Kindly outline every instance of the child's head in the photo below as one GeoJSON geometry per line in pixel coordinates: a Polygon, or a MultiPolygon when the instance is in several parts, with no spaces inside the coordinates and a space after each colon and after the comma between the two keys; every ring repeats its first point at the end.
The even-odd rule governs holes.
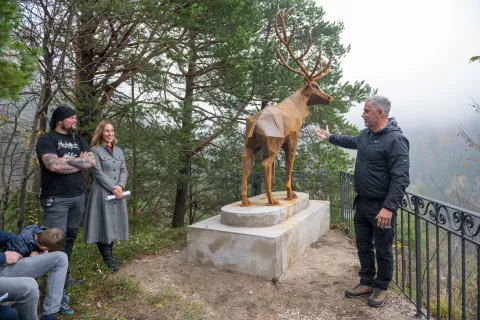
{"type": "Polygon", "coordinates": [[[56,251],[63,250],[64,246],[65,237],[64,233],[61,229],[57,228],[48,228],[44,230],[39,230],[35,236],[35,239],[38,247],[43,251],[56,251]]]}

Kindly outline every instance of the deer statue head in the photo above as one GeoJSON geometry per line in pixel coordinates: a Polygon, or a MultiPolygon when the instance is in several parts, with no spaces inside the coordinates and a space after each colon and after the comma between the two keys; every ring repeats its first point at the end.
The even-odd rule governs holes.
{"type": "Polygon", "coordinates": [[[332,57],[332,52],[330,52],[330,56],[327,64],[324,68],[321,61],[322,51],[320,48],[312,73],[308,71],[302,61],[302,60],[307,54],[311,46],[311,37],[309,37],[307,47],[301,55],[297,57],[291,47],[291,44],[294,38],[296,25],[293,19],[293,28],[290,36],[287,35],[285,19],[291,9],[287,10],[279,11],[276,16],[274,26],[276,34],[280,41],[285,47],[289,55],[298,66],[299,69],[291,67],[289,64],[289,57],[285,58],[277,47],[275,58],[279,64],[285,67],[289,70],[302,76],[303,81],[305,86],[302,90],[302,94],[306,97],[307,105],[328,104],[332,102],[333,98],[324,92],[319,86],[316,81],[317,81],[327,76],[331,69],[332,57]],[[279,19],[281,24],[281,32],[279,29],[278,23],[279,19]]]}

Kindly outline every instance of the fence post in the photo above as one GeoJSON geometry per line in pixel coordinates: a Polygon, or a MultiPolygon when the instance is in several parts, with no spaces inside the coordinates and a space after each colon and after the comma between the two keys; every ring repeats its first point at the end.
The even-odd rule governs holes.
{"type": "Polygon", "coordinates": [[[344,201],[345,203],[345,197],[344,172],[342,171],[339,172],[340,184],[340,195],[341,213],[341,221],[344,222],[345,220],[345,206],[344,201]]]}
{"type": "Polygon", "coordinates": [[[417,195],[415,198],[415,241],[416,263],[416,297],[417,317],[422,319],[422,298],[423,300],[422,293],[422,279],[421,272],[422,268],[421,255],[421,221],[419,212],[420,200],[417,195]]]}

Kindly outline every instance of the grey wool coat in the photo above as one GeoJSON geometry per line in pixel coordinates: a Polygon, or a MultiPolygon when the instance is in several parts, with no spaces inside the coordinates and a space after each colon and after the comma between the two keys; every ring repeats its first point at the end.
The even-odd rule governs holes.
{"type": "Polygon", "coordinates": [[[125,197],[121,199],[116,199],[109,201],[104,200],[107,196],[112,195],[112,191],[116,185],[120,185],[125,189],[127,178],[127,172],[124,154],[121,149],[114,145],[112,154],[105,145],[90,148],[92,152],[95,156],[96,164],[93,168],[94,181],[90,192],[85,215],[83,234],[83,240],[88,243],[94,243],[98,242],[108,244],[114,241],[123,240],[128,240],[128,216],[125,197]]]}

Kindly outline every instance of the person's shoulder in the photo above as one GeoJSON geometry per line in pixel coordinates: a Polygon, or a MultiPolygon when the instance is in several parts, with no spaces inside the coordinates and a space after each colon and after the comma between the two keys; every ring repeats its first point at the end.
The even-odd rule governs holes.
{"type": "Polygon", "coordinates": [[[407,140],[407,139],[401,130],[396,130],[388,133],[387,136],[391,139],[395,140],[399,139],[403,139],[407,140]]]}
{"type": "Polygon", "coordinates": [[[37,142],[43,142],[51,140],[53,137],[53,133],[51,132],[55,130],[52,130],[43,134],[38,137],[37,142]]]}
{"type": "Polygon", "coordinates": [[[56,151],[56,146],[57,139],[52,135],[51,131],[50,131],[38,137],[36,144],[36,150],[37,152],[40,156],[47,153],[55,153],[56,151]]]}
{"type": "Polygon", "coordinates": [[[363,128],[365,129],[362,129],[358,135],[358,137],[364,137],[368,136],[369,131],[370,132],[368,128],[363,128]]]}
{"type": "Polygon", "coordinates": [[[35,232],[40,229],[40,226],[39,226],[35,224],[31,225],[30,225],[24,228],[23,231],[33,231],[35,232]]]}
{"type": "Polygon", "coordinates": [[[100,154],[102,151],[102,146],[91,146],[89,149],[89,151],[96,154],[100,154]]]}

